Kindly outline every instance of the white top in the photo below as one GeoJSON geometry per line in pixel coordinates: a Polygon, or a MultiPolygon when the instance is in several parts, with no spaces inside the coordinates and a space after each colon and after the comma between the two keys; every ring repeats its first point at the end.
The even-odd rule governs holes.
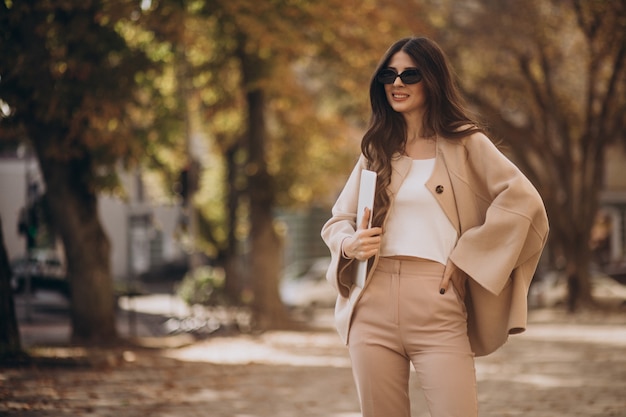
{"type": "Polygon", "coordinates": [[[413,160],[412,166],[407,176],[401,185],[390,208],[389,216],[384,229],[381,246],[381,256],[385,257],[394,256],[408,256],[424,258],[439,262],[445,265],[451,252],[455,245],[458,238],[456,230],[431,192],[426,188],[425,183],[431,176],[435,163],[435,158],[422,160],[413,160]]]}

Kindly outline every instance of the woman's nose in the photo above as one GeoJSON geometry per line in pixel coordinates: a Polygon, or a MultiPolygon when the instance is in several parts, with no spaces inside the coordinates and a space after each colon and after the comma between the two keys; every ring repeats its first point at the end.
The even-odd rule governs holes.
{"type": "Polygon", "coordinates": [[[402,86],[405,84],[402,81],[401,77],[398,75],[397,75],[393,83],[394,86],[402,86]]]}

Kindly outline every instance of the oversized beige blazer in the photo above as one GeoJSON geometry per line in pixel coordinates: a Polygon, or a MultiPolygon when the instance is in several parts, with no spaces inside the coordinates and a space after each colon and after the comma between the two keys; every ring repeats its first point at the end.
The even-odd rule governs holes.
{"type": "MultiPolygon", "coordinates": [[[[543,202],[535,188],[516,166],[505,157],[485,135],[476,133],[460,140],[438,140],[434,170],[426,185],[440,204],[443,210],[459,233],[459,239],[449,259],[469,277],[465,301],[468,313],[468,334],[472,348],[476,356],[488,355],[506,342],[508,335],[523,332],[527,322],[527,292],[547,238],[549,226],[543,202]]],[[[368,277],[362,289],[354,285],[355,262],[342,257],[342,241],[355,233],[358,192],[361,170],[366,168],[366,159],[361,156],[332,210],[332,216],[322,228],[322,237],[331,251],[331,262],[326,278],[339,291],[335,308],[335,321],[338,332],[345,344],[349,343],[349,331],[353,311],[363,292],[367,290],[369,280],[378,261],[378,254],[368,263],[368,277]]],[[[411,166],[411,159],[397,154],[392,161],[393,170],[390,187],[392,201],[411,166]]]]}

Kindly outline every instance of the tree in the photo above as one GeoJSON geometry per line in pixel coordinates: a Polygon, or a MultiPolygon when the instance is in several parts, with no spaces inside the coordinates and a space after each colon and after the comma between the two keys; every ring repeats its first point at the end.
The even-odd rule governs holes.
{"type": "Polygon", "coordinates": [[[488,122],[497,138],[502,138],[505,148],[540,190],[545,202],[551,225],[550,243],[556,264],[563,266],[568,277],[570,310],[592,302],[589,275],[591,230],[599,204],[599,194],[603,184],[604,157],[609,145],[624,139],[626,106],[626,4],[622,1],[527,1],[520,10],[519,2],[482,0],[451,10],[450,21],[446,28],[453,26],[459,29],[441,35],[453,54],[463,81],[463,87],[473,103],[488,122]]]}
{"type": "Polygon", "coordinates": [[[2,222],[0,217],[0,317],[3,317],[0,321],[0,361],[7,359],[12,359],[22,355],[21,344],[14,304],[13,295],[13,291],[11,285],[11,270],[4,242],[2,222]]]}
{"type": "Polygon", "coordinates": [[[271,2],[162,0],[138,3],[130,0],[91,0],[77,4],[63,0],[1,2],[0,99],[10,109],[2,114],[0,136],[26,137],[36,153],[45,180],[53,222],[65,246],[72,293],[73,336],[80,339],[101,340],[115,337],[109,245],[98,219],[97,204],[98,192],[116,187],[115,170],[145,157],[171,180],[185,164],[174,134],[185,130],[175,118],[195,121],[200,113],[203,127],[221,152],[225,169],[221,212],[207,219],[206,238],[232,261],[237,256],[235,239],[243,239],[238,230],[249,230],[269,240],[253,245],[267,254],[254,259],[272,258],[271,267],[260,267],[256,276],[261,301],[260,310],[275,311],[280,257],[272,231],[275,205],[305,204],[332,188],[325,185],[344,159],[334,159],[338,144],[354,146],[354,132],[363,127],[363,116],[354,117],[367,105],[365,84],[380,52],[396,37],[393,26],[378,22],[380,18],[398,14],[399,6],[378,8],[376,1],[363,2],[330,0],[322,3],[283,0],[271,2]],[[176,150],[176,163],[166,161],[171,154],[154,150],[163,141],[176,150]],[[292,150],[294,142],[308,144],[292,150]],[[256,63],[263,67],[263,73],[257,73],[256,63]],[[276,184],[262,192],[267,184],[276,184]]]}
{"type": "MultiPolygon", "coordinates": [[[[358,130],[363,127],[367,104],[367,85],[370,73],[381,53],[396,37],[391,26],[378,24],[382,15],[394,15],[398,7],[376,8],[376,2],[329,1],[316,3],[293,1],[258,2],[232,1],[205,2],[194,17],[204,22],[203,26],[212,40],[201,61],[191,51],[203,42],[197,39],[188,48],[189,57],[195,57],[194,85],[202,85],[197,94],[204,97],[200,102],[208,133],[217,143],[217,147],[225,158],[226,174],[222,202],[229,202],[218,218],[221,226],[228,224],[225,242],[218,240],[219,233],[210,233],[211,225],[208,221],[207,234],[227,260],[237,258],[234,229],[245,222],[249,231],[249,269],[257,319],[269,326],[280,325],[283,315],[277,290],[282,260],[281,244],[274,225],[275,208],[309,204],[323,194],[334,197],[334,189],[327,184],[335,182],[337,169],[345,174],[358,152],[358,130]],[[374,24],[382,29],[377,33],[369,30],[374,24]],[[245,219],[235,217],[242,212],[247,214],[245,219]],[[200,79],[217,81],[200,84],[200,79]],[[390,34],[387,40],[381,33],[390,34]]],[[[227,284],[232,283],[233,273],[227,273],[227,284]]],[[[243,286],[234,284],[235,291],[243,286]]]]}
{"type": "Polygon", "coordinates": [[[52,220],[63,242],[67,259],[67,272],[71,287],[71,309],[72,335],[75,339],[89,341],[108,341],[116,337],[112,281],[110,267],[110,244],[99,220],[97,204],[98,192],[113,182],[119,160],[131,160],[143,150],[142,142],[133,139],[139,136],[132,118],[140,109],[140,100],[136,95],[136,75],[152,66],[143,52],[130,48],[116,29],[117,25],[142,13],[131,1],[88,1],[76,3],[59,0],[27,1],[0,2],[0,34],[0,98],[11,110],[1,120],[3,131],[20,131],[28,140],[35,152],[44,178],[52,220]]]}

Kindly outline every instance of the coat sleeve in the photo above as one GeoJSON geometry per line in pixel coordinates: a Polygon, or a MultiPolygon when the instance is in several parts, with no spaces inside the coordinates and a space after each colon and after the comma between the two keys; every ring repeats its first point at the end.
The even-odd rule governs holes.
{"type": "Polygon", "coordinates": [[[353,284],[356,270],[354,260],[343,257],[342,250],[343,240],[353,235],[356,231],[356,222],[358,199],[358,194],[361,172],[366,166],[366,159],[361,155],[332,209],[332,216],[324,225],[321,232],[322,238],[330,250],[331,262],[327,274],[327,279],[330,283],[342,296],[347,297],[353,284]]]}
{"type": "Polygon", "coordinates": [[[528,285],[546,241],[548,230],[548,221],[542,199],[535,188],[516,166],[503,155],[487,137],[481,134],[475,134],[465,140],[465,172],[456,171],[453,166],[450,173],[456,176],[464,191],[472,195],[462,201],[474,201],[476,207],[459,207],[459,210],[475,210],[479,219],[475,225],[463,231],[450,257],[451,261],[492,294],[498,295],[507,284],[514,270],[530,260],[534,265],[525,265],[525,271],[531,271],[528,277],[524,277],[528,285]]]}

